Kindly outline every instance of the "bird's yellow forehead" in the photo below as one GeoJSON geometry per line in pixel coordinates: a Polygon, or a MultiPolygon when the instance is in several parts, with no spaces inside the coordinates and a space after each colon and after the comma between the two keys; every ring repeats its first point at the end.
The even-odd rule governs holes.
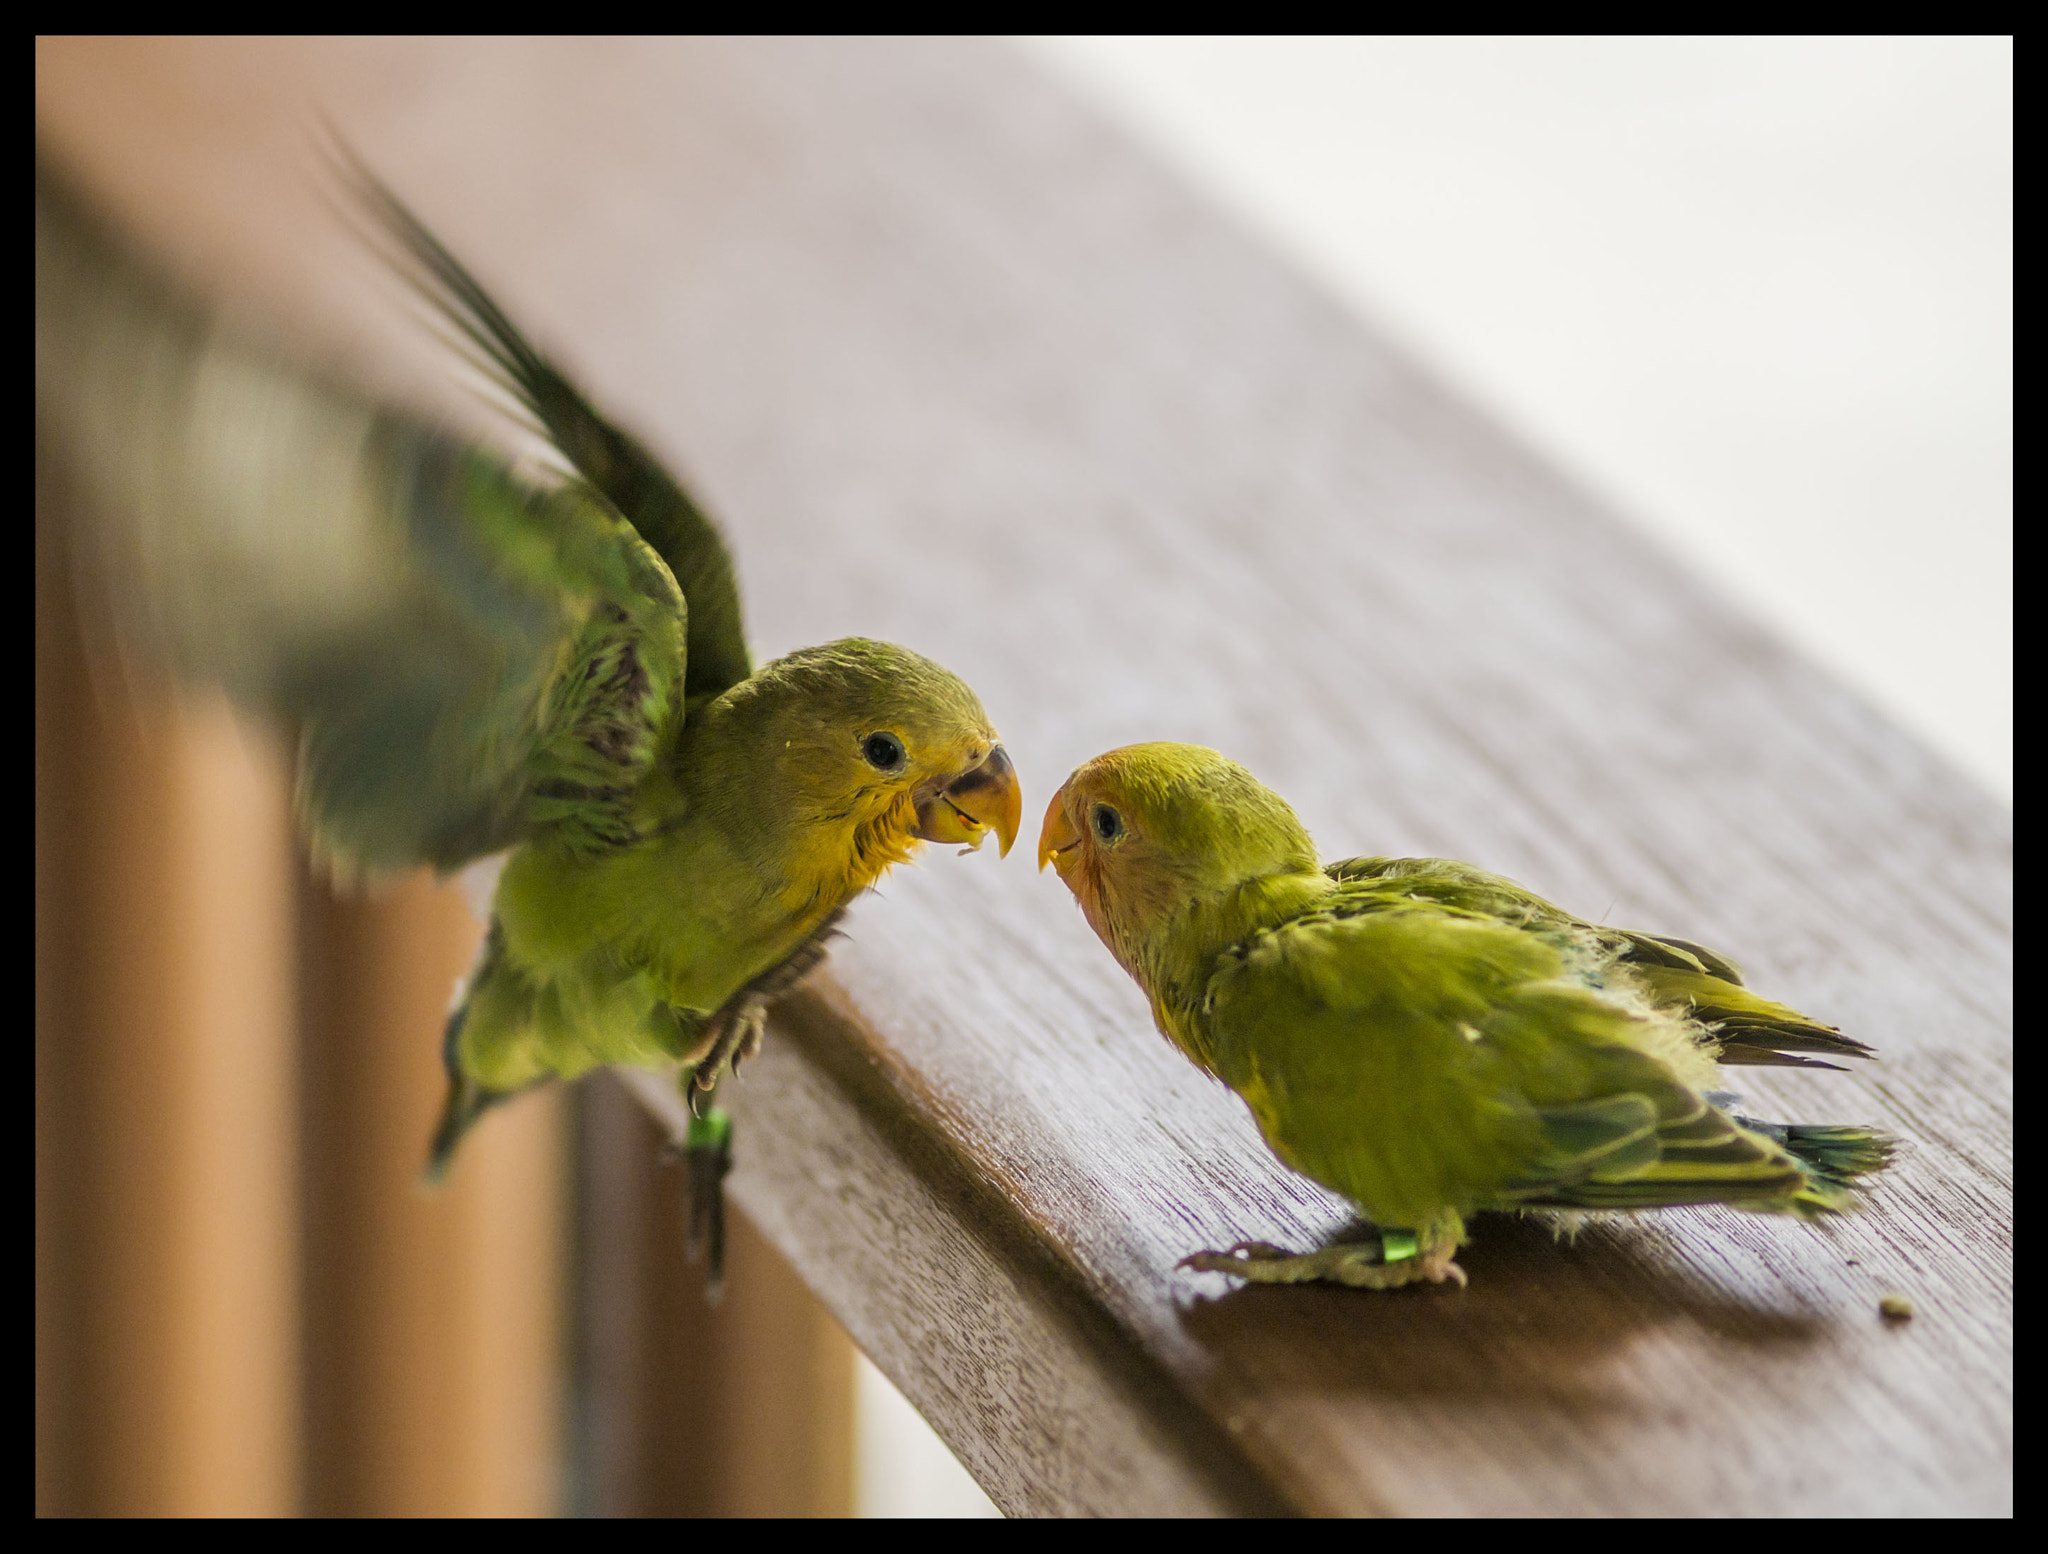
{"type": "Polygon", "coordinates": [[[1208,748],[1159,741],[1104,752],[1075,771],[1066,787],[1068,815],[1085,828],[1087,809],[1100,802],[1111,805],[1140,842],[1139,851],[1154,862],[1206,876],[1313,861],[1313,846],[1289,806],[1241,765],[1208,748]]]}
{"type": "Polygon", "coordinates": [[[1102,753],[1075,770],[1066,786],[1077,800],[1108,802],[1118,807],[1129,821],[1163,824],[1215,802],[1218,788],[1236,786],[1232,778],[1257,786],[1250,774],[1213,750],[1185,744],[1154,742],[1123,747],[1102,753]]]}
{"type": "Polygon", "coordinates": [[[857,752],[868,735],[883,731],[902,739],[915,766],[933,771],[944,765],[971,765],[997,742],[995,732],[976,695],[956,675],[921,655],[894,644],[851,638],[797,651],[767,666],[744,693],[761,700],[764,714],[779,721],[798,743],[857,752]]]}

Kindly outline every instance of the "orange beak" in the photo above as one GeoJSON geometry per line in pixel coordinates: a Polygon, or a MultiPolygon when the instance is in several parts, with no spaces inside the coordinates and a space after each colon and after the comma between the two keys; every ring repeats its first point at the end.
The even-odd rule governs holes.
{"type": "Polygon", "coordinates": [[[1038,846],[1038,865],[1041,873],[1048,864],[1053,865],[1064,883],[1069,867],[1078,857],[1078,847],[1083,835],[1064,810],[1064,785],[1053,797],[1045,814],[1038,846]]]}
{"type": "Polygon", "coordinates": [[[1006,856],[1015,840],[1021,821],[1021,790],[1015,770],[1002,746],[997,743],[980,763],[916,799],[917,835],[925,841],[962,844],[967,850],[977,850],[991,830],[998,838],[1000,855],[1006,856]]]}

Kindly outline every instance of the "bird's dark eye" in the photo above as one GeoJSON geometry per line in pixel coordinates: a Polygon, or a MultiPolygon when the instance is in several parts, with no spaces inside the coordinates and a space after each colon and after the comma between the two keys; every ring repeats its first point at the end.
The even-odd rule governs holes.
{"type": "Polygon", "coordinates": [[[1091,824],[1099,840],[1105,844],[1113,844],[1125,834],[1125,826],[1118,812],[1108,804],[1098,804],[1092,809],[1091,824]]]}
{"type": "Polygon", "coordinates": [[[892,733],[876,732],[867,736],[862,743],[862,751],[865,758],[871,765],[880,770],[893,773],[901,769],[905,761],[905,749],[900,739],[892,733]]]}

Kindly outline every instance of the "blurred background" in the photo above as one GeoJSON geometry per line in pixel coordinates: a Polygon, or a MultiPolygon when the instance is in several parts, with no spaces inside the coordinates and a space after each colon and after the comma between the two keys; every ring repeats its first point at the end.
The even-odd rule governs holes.
{"type": "Polygon", "coordinates": [[[1063,38],[1031,41],[1030,51],[1367,318],[1760,618],[2009,802],[2012,790],[2012,41],[2008,38],[1407,38],[1063,38]]]}
{"type": "MultiPolygon", "coordinates": [[[[37,1505],[38,1513],[994,1514],[984,1496],[760,1237],[738,1227],[726,1304],[707,1312],[680,1252],[681,1182],[644,1115],[608,1081],[509,1107],[467,1145],[449,1187],[428,1196],[416,1176],[441,1089],[435,1034],[478,931],[458,888],[415,881],[374,896],[338,896],[297,862],[283,750],[221,709],[93,671],[50,520],[64,500],[38,470],[36,707],[37,1505]]],[[[1035,39],[1015,45],[1531,442],[1996,792],[2011,796],[2011,46],[2009,40],[1035,39]]],[[[37,53],[38,131],[150,197],[140,137],[204,106],[189,85],[242,45],[42,40],[37,53]]]]}

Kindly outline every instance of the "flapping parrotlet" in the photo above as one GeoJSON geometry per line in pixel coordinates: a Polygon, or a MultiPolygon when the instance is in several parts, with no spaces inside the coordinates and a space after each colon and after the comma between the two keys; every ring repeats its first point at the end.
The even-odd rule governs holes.
{"type": "Polygon", "coordinates": [[[410,280],[569,466],[559,478],[533,477],[494,450],[352,388],[225,324],[178,291],[38,162],[36,205],[36,448],[61,485],[70,546],[127,642],[298,731],[298,808],[315,853],[342,874],[375,875],[426,865],[443,872],[508,849],[483,947],[443,1032],[450,1096],[429,1156],[435,1175],[488,1107],[533,1085],[607,1064],[677,1065],[692,1108],[693,1240],[708,1241],[715,1280],[731,1123],[712,1102],[721,1077],[757,1048],[768,1003],[816,964],[850,899],[926,842],[1011,846],[1021,813],[1017,779],[988,716],[966,683],[916,651],[850,638],[753,666],[729,552],[711,521],[647,449],[592,407],[404,206],[358,167],[346,174],[410,280]]]}
{"type": "Polygon", "coordinates": [[[1707,1203],[1810,1218],[1851,1208],[1863,1177],[1887,1162],[1890,1141],[1866,1127],[1768,1124],[1734,1114],[1718,1077],[1720,1063],[1836,1067],[1828,1058],[1871,1056],[1867,1046],[1748,990],[1728,960],[1692,942],[1588,924],[1499,875],[1440,859],[1355,858],[1325,865],[1288,804],[1239,765],[1208,749],[1163,742],[1110,751],[1076,770],[1050,802],[1040,838],[1040,866],[1053,865],[1104,944],[1149,997],[1156,1027],[1192,1062],[1239,1094],[1279,1159],[1358,1206],[1373,1233],[1297,1252],[1254,1241],[1192,1255],[1184,1265],[1262,1282],[1329,1281],[1374,1288],[1466,1278],[1454,1258],[1478,1210],[1613,1212],[1707,1203]]]}

